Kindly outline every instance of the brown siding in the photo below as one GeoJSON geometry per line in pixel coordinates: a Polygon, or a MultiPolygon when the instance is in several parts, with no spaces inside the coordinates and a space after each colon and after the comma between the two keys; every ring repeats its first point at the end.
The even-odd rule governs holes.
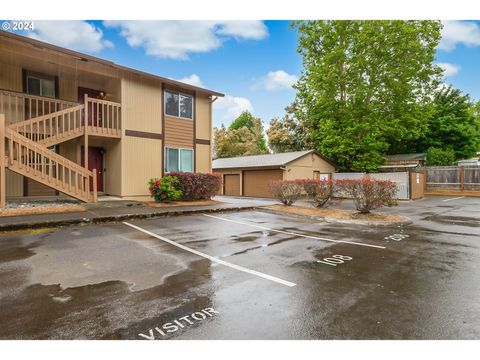
{"type": "Polygon", "coordinates": [[[165,116],[165,146],[178,147],[193,148],[193,121],[181,119],[165,116]]]}
{"type": "Polygon", "coordinates": [[[237,196],[241,195],[240,194],[240,175],[238,174],[227,174],[223,176],[224,195],[237,196]]]}
{"type": "Polygon", "coordinates": [[[270,181],[283,179],[283,170],[249,170],[243,172],[243,195],[245,196],[268,197],[272,197],[272,195],[268,190],[268,185],[270,181]]]}
{"type": "Polygon", "coordinates": [[[209,173],[213,172],[211,167],[212,163],[211,156],[212,156],[211,151],[211,147],[210,145],[198,144],[198,142],[195,149],[196,167],[196,172],[209,173]]]}

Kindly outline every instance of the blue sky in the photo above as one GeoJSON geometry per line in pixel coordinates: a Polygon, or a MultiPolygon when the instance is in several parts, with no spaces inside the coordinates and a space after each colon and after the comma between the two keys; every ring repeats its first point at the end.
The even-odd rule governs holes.
{"type": "MultiPolygon", "coordinates": [[[[287,21],[161,21],[157,22],[141,21],[40,21],[35,21],[35,31],[22,34],[113,61],[120,64],[167,77],[182,80],[222,92],[228,95],[215,103],[214,125],[228,124],[244,109],[250,110],[267,124],[273,117],[282,116],[285,108],[296,96],[291,86],[301,73],[301,59],[296,50],[296,34],[287,21]]],[[[437,62],[446,70],[445,82],[450,83],[476,99],[480,98],[480,23],[476,21],[449,21],[444,23],[442,42],[437,50],[437,62]]]]}

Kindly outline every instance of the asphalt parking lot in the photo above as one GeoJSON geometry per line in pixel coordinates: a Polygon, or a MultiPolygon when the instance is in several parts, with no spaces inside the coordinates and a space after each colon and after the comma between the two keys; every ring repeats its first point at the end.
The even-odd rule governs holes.
{"type": "Polygon", "coordinates": [[[384,211],[412,217],[413,224],[401,227],[375,227],[325,223],[255,211],[161,218],[120,223],[37,230],[33,233],[7,233],[0,236],[0,339],[377,339],[480,339],[480,198],[435,197],[408,203],[384,211]]]}

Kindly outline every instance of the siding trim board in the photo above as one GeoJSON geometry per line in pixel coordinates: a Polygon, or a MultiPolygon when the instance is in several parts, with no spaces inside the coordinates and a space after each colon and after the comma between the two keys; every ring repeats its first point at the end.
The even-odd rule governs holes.
{"type": "Polygon", "coordinates": [[[147,132],[142,131],[130,130],[126,129],[125,132],[125,136],[129,136],[143,138],[154,139],[163,140],[163,134],[147,132]]]}
{"type": "Polygon", "coordinates": [[[195,139],[195,144],[204,145],[210,145],[211,143],[211,141],[210,140],[200,139],[195,139]]]}

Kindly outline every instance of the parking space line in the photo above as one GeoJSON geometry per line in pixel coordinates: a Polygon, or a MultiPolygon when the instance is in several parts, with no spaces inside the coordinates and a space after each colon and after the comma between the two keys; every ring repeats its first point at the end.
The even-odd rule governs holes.
{"type": "Polygon", "coordinates": [[[465,198],[465,196],[460,196],[462,197],[458,197],[441,200],[444,202],[455,200],[465,198]]]}
{"type": "Polygon", "coordinates": [[[176,242],[159,235],[137,226],[126,222],[122,223],[126,225],[144,233],[151,236],[168,243],[179,248],[210,260],[211,261],[234,269],[240,271],[263,278],[286,286],[291,287],[296,286],[296,284],[276,277],[253,270],[234,264],[221,260],[217,258],[201,252],[180,244],[176,242]]]}
{"type": "Polygon", "coordinates": [[[205,216],[221,220],[248,226],[257,228],[268,231],[274,232],[306,238],[319,240],[337,243],[342,243],[360,246],[370,247],[382,249],[385,249],[385,246],[374,245],[355,242],[341,240],[337,240],[320,237],[291,232],[280,230],[270,228],[262,226],[244,222],[229,219],[212,215],[202,214],[205,216]]]}

